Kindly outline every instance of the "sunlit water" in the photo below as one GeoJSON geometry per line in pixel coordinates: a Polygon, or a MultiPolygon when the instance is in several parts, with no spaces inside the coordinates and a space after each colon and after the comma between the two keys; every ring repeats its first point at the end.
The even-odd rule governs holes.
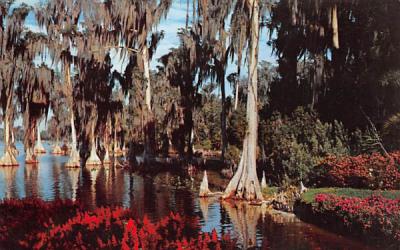
{"type": "MultiPolygon", "coordinates": [[[[147,215],[154,220],[168,215],[171,211],[186,215],[199,217],[203,231],[211,231],[214,227],[218,233],[229,232],[239,240],[240,246],[251,246],[255,245],[259,248],[286,249],[367,249],[368,247],[357,241],[331,233],[309,224],[302,222],[291,215],[274,212],[269,212],[260,207],[248,206],[238,208],[228,203],[222,203],[216,199],[199,199],[197,194],[201,179],[203,173],[198,173],[191,179],[185,174],[160,173],[155,176],[140,176],[127,170],[115,168],[69,169],[63,167],[67,160],[67,156],[54,156],[48,153],[39,157],[40,163],[36,166],[25,165],[22,143],[18,143],[17,147],[20,152],[18,159],[20,167],[0,167],[0,199],[9,198],[39,197],[49,201],[58,198],[78,200],[89,208],[107,205],[118,205],[131,208],[139,216],[147,215]]],[[[217,173],[210,172],[209,177],[210,184],[216,183],[220,185],[226,183],[226,180],[222,180],[217,173]]],[[[50,152],[50,145],[44,141],[45,148],[50,152]]],[[[3,145],[0,144],[0,155],[3,151],[3,145]]]]}

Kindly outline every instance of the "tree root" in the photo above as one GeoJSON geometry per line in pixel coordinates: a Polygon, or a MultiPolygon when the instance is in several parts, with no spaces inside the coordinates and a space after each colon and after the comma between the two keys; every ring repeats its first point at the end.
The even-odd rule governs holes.
{"type": "Polygon", "coordinates": [[[45,154],[46,152],[46,151],[42,143],[40,142],[42,141],[38,141],[35,146],[34,149],[34,153],[37,154],[45,154]]]}
{"type": "Polygon", "coordinates": [[[92,145],[92,146],[89,158],[87,160],[85,165],[88,166],[97,166],[102,165],[102,163],[98,155],[97,154],[96,149],[94,145],[92,145]]]}
{"type": "Polygon", "coordinates": [[[106,151],[103,161],[103,165],[110,165],[111,163],[110,157],[109,155],[109,151],[107,147],[106,146],[106,151]]]}
{"type": "Polygon", "coordinates": [[[34,153],[32,153],[32,149],[28,149],[26,152],[25,163],[28,164],[38,164],[39,162],[39,161],[34,153]]]}
{"type": "Polygon", "coordinates": [[[14,156],[15,156],[19,155],[19,151],[18,150],[14,144],[12,144],[11,147],[12,152],[14,156]]]}
{"type": "Polygon", "coordinates": [[[80,166],[80,159],[78,151],[75,149],[71,149],[71,151],[70,156],[68,161],[65,165],[65,167],[70,168],[79,168],[80,166]]]}
{"type": "Polygon", "coordinates": [[[244,144],[242,156],[236,172],[224,192],[223,199],[233,199],[253,201],[262,201],[263,197],[261,191],[261,187],[259,181],[257,177],[256,168],[251,158],[250,160],[251,154],[249,151],[248,141],[246,137],[244,144]]]}
{"type": "Polygon", "coordinates": [[[0,166],[19,166],[18,162],[17,161],[12,148],[10,146],[8,149],[0,160],[0,166]]]}
{"type": "Polygon", "coordinates": [[[52,154],[55,155],[63,155],[64,153],[64,152],[58,144],[57,144],[53,147],[52,154]]]}

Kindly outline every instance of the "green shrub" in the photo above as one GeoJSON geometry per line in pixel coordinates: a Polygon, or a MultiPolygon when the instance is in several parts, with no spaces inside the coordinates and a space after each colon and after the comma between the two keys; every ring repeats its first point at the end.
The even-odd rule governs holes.
{"type": "Polygon", "coordinates": [[[246,119],[246,111],[244,106],[240,105],[237,110],[233,111],[231,116],[229,117],[227,129],[227,135],[229,144],[237,147],[238,148],[242,148],[243,140],[244,139],[247,126],[246,119]]]}
{"type": "Polygon", "coordinates": [[[264,198],[270,198],[274,196],[274,195],[278,193],[279,189],[278,187],[267,187],[262,189],[262,193],[264,198]]]}
{"type": "Polygon", "coordinates": [[[292,182],[297,182],[301,180],[307,182],[310,171],[314,166],[319,164],[326,156],[331,155],[339,156],[350,154],[350,138],[347,131],[344,129],[342,124],[336,121],[332,123],[324,123],[319,120],[317,114],[311,111],[307,111],[303,108],[299,107],[289,117],[282,117],[279,113],[275,112],[262,130],[262,132],[264,143],[264,148],[266,157],[267,171],[272,180],[278,183],[282,183],[282,181],[288,179],[292,182]]]}
{"type": "Polygon", "coordinates": [[[195,148],[197,148],[205,150],[212,150],[213,148],[212,143],[210,139],[205,139],[199,142],[199,143],[195,145],[195,148]]]}
{"type": "Polygon", "coordinates": [[[229,161],[236,162],[234,163],[238,164],[240,159],[241,153],[240,149],[237,147],[233,145],[229,145],[225,155],[225,159],[229,161]]]}
{"type": "Polygon", "coordinates": [[[397,113],[389,118],[385,123],[383,127],[382,135],[384,144],[387,148],[387,149],[391,151],[400,149],[400,113],[397,113]]]}

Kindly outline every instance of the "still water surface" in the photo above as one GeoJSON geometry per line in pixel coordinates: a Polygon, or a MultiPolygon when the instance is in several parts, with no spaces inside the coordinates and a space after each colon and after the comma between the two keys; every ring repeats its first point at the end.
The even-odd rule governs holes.
{"type": "MultiPolygon", "coordinates": [[[[23,145],[17,142],[17,147],[20,152],[18,159],[20,167],[0,167],[0,199],[11,198],[38,197],[49,201],[57,198],[78,200],[88,208],[107,205],[118,205],[131,208],[139,216],[147,215],[154,220],[168,215],[171,211],[186,215],[199,217],[203,231],[210,231],[215,227],[218,233],[229,232],[238,239],[239,247],[254,246],[258,248],[279,249],[373,249],[358,241],[328,232],[317,227],[300,221],[292,215],[268,211],[261,207],[247,206],[243,204],[235,205],[213,199],[199,199],[197,195],[202,176],[200,172],[191,178],[184,174],[160,173],[154,176],[141,176],[123,169],[113,168],[68,169],[63,166],[67,160],[67,156],[54,156],[48,153],[39,157],[40,161],[38,166],[24,165],[23,145]]],[[[216,183],[225,185],[226,180],[221,179],[218,173],[210,172],[209,177],[210,184],[216,183]]],[[[50,152],[50,145],[44,141],[45,148],[50,152]]],[[[0,143],[0,152],[3,153],[3,145],[0,143]]]]}

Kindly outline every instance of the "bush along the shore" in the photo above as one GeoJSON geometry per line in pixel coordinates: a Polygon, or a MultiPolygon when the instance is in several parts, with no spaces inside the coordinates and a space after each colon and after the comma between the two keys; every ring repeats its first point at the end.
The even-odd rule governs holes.
{"type": "Polygon", "coordinates": [[[327,155],[343,156],[350,155],[350,135],[340,122],[336,121],[330,123],[326,123],[319,120],[318,114],[303,107],[299,107],[290,116],[284,116],[276,111],[268,121],[260,124],[259,140],[265,153],[265,160],[267,177],[275,184],[281,185],[285,182],[289,181],[297,185],[299,181],[308,182],[308,177],[314,166],[318,165],[327,155]]]}
{"type": "Polygon", "coordinates": [[[400,189],[400,152],[398,151],[389,154],[388,156],[376,153],[369,155],[368,154],[351,157],[328,157],[320,164],[314,168],[310,179],[310,183],[316,186],[320,187],[324,186],[339,187],[366,188],[371,189],[400,189]]]}
{"type": "Polygon", "coordinates": [[[357,235],[372,240],[379,240],[382,244],[382,240],[386,240],[385,244],[395,244],[400,242],[400,199],[391,199],[385,198],[379,195],[373,195],[365,198],[341,196],[330,194],[316,194],[313,202],[309,203],[303,202],[297,205],[296,213],[301,217],[307,217],[306,219],[315,223],[329,225],[330,229],[335,228],[341,231],[347,232],[353,235],[357,235]]]}
{"type": "Polygon", "coordinates": [[[173,214],[155,222],[151,222],[146,216],[142,219],[135,219],[130,210],[121,208],[98,208],[92,211],[86,211],[69,201],[45,202],[35,199],[27,200],[7,200],[0,203],[0,214],[7,217],[0,216],[0,247],[12,249],[235,249],[237,243],[227,235],[218,236],[215,230],[210,233],[201,232],[199,222],[196,218],[188,218],[173,214]],[[63,204],[67,205],[63,210],[63,204]],[[43,212],[43,216],[39,215],[43,212]]]}

